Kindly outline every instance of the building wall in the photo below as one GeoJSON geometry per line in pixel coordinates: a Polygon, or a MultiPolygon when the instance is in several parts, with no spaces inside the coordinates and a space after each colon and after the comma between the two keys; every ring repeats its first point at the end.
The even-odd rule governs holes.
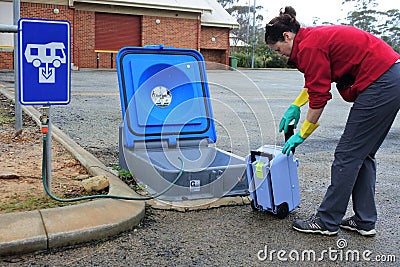
{"type": "MultiPolygon", "coordinates": [[[[11,51],[7,51],[3,50],[4,51],[0,52],[0,69],[13,69],[14,65],[14,60],[13,55],[14,57],[12,50],[11,51]]],[[[9,50],[8,48],[7,50],[9,50]]]]}
{"type": "Polygon", "coordinates": [[[198,37],[200,33],[199,20],[180,18],[175,18],[151,16],[142,16],[142,45],[157,45],[162,44],[166,46],[172,46],[182,48],[191,48],[198,49],[198,37]]]}
{"type": "Polygon", "coordinates": [[[228,63],[226,63],[226,61],[227,57],[229,59],[225,50],[215,49],[201,49],[200,51],[205,59],[206,63],[206,68],[209,69],[224,69],[224,70],[228,69],[228,63]]]}
{"type": "Polygon", "coordinates": [[[74,65],[80,68],[96,68],[97,64],[97,59],[95,51],[95,12],[89,11],[75,10],[74,20],[70,23],[74,25],[73,37],[74,35],[73,56],[72,61],[74,65]]]}
{"type": "Polygon", "coordinates": [[[229,48],[229,31],[231,31],[227,28],[211,27],[202,26],[201,29],[201,48],[208,49],[225,49],[229,48]]]}
{"type": "Polygon", "coordinates": [[[220,64],[227,65],[229,64],[229,33],[230,29],[226,28],[212,27],[206,27],[202,26],[201,29],[201,39],[200,50],[203,55],[207,61],[215,62],[220,64]]]}
{"type": "MultiPolygon", "coordinates": [[[[222,64],[229,64],[229,28],[207,27],[202,27],[200,19],[197,17],[182,16],[176,12],[175,16],[169,16],[167,17],[142,14],[141,19],[142,27],[141,42],[141,46],[162,44],[166,46],[171,46],[179,48],[190,48],[205,52],[204,56],[206,61],[215,61],[222,64]]],[[[68,20],[71,24],[71,47],[72,51],[71,58],[72,63],[77,67],[82,68],[116,68],[115,60],[116,54],[108,51],[104,52],[95,51],[95,9],[91,10],[71,7],[64,5],[49,4],[26,2],[21,2],[21,18],[39,18],[55,20],[68,20]],[[58,8],[59,13],[53,11],[58,8]]],[[[0,69],[13,69],[13,51],[3,51],[0,51],[0,69]]]]}

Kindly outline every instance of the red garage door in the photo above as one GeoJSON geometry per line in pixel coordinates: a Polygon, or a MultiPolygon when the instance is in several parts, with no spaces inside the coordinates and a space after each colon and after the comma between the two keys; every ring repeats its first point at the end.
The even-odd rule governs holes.
{"type": "Polygon", "coordinates": [[[95,13],[95,50],[99,50],[116,51],[125,46],[141,46],[141,16],[125,15],[105,13],[95,13]]]}

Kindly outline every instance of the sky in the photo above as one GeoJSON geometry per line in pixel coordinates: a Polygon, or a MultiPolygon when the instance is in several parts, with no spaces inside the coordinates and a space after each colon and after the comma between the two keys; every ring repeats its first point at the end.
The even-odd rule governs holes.
{"type": "MultiPolygon", "coordinates": [[[[347,15],[347,8],[350,4],[345,5],[345,9],[344,11],[341,4],[344,0],[256,0],[256,6],[260,5],[264,7],[263,11],[261,12],[264,17],[263,25],[279,14],[280,8],[289,5],[295,8],[297,15],[297,19],[299,22],[308,26],[312,25],[315,17],[319,17],[318,24],[322,24],[322,22],[330,22],[335,24],[338,23],[338,19],[344,19],[347,15]]],[[[377,10],[385,11],[393,8],[400,9],[400,0],[377,0],[378,5],[377,10]]],[[[250,2],[251,5],[254,5],[254,0],[240,0],[240,3],[246,5],[250,2]]]]}

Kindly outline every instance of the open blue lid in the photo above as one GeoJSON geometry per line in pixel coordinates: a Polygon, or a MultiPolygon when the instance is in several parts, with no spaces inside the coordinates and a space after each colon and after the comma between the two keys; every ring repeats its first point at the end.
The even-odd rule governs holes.
{"type": "Polygon", "coordinates": [[[190,49],[167,48],[162,45],[158,46],[134,47],[123,47],[117,54],[117,68],[124,126],[124,145],[133,146],[135,141],[145,141],[168,140],[169,145],[175,145],[179,139],[207,139],[211,143],[216,142],[216,134],[209,95],[209,91],[203,57],[198,51],[190,49]]]}

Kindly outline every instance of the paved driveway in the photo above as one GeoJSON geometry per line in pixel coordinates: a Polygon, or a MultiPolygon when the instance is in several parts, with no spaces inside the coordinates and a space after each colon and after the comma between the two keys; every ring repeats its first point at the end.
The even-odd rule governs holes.
{"type": "MultiPolygon", "coordinates": [[[[300,234],[291,229],[292,219],[308,216],[316,210],[329,184],[331,163],[335,146],[343,129],[350,106],[333,89],[333,98],[328,104],[320,121],[321,125],[313,135],[295,151],[300,163],[299,170],[302,204],[285,219],[280,220],[268,214],[252,211],[249,206],[226,207],[217,209],[185,213],[148,209],[143,223],[133,231],[124,233],[112,239],[72,248],[25,256],[15,259],[24,264],[84,266],[103,265],[142,266],[253,266],[297,264],[307,266],[314,265],[343,266],[377,265],[376,261],[385,261],[384,266],[395,266],[394,257],[399,261],[399,247],[400,199],[399,194],[400,160],[398,147],[400,139],[400,120],[398,116],[391,131],[377,155],[378,164],[376,197],[379,215],[376,238],[367,238],[341,230],[335,238],[300,234]]],[[[282,114],[297,95],[303,83],[302,75],[296,71],[260,70],[245,70],[241,72],[229,71],[209,71],[208,75],[218,138],[217,147],[244,156],[251,150],[263,144],[283,144],[283,138],[276,128],[282,114]]],[[[122,122],[116,71],[79,71],[72,74],[72,100],[69,106],[53,107],[53,122],[82,146],[97,156],[107,165],[118,163],[118,125],[122,122]]],[[[0,84],[7,87],[12,86],[12,73],[1,72],[0,84]]]]}

